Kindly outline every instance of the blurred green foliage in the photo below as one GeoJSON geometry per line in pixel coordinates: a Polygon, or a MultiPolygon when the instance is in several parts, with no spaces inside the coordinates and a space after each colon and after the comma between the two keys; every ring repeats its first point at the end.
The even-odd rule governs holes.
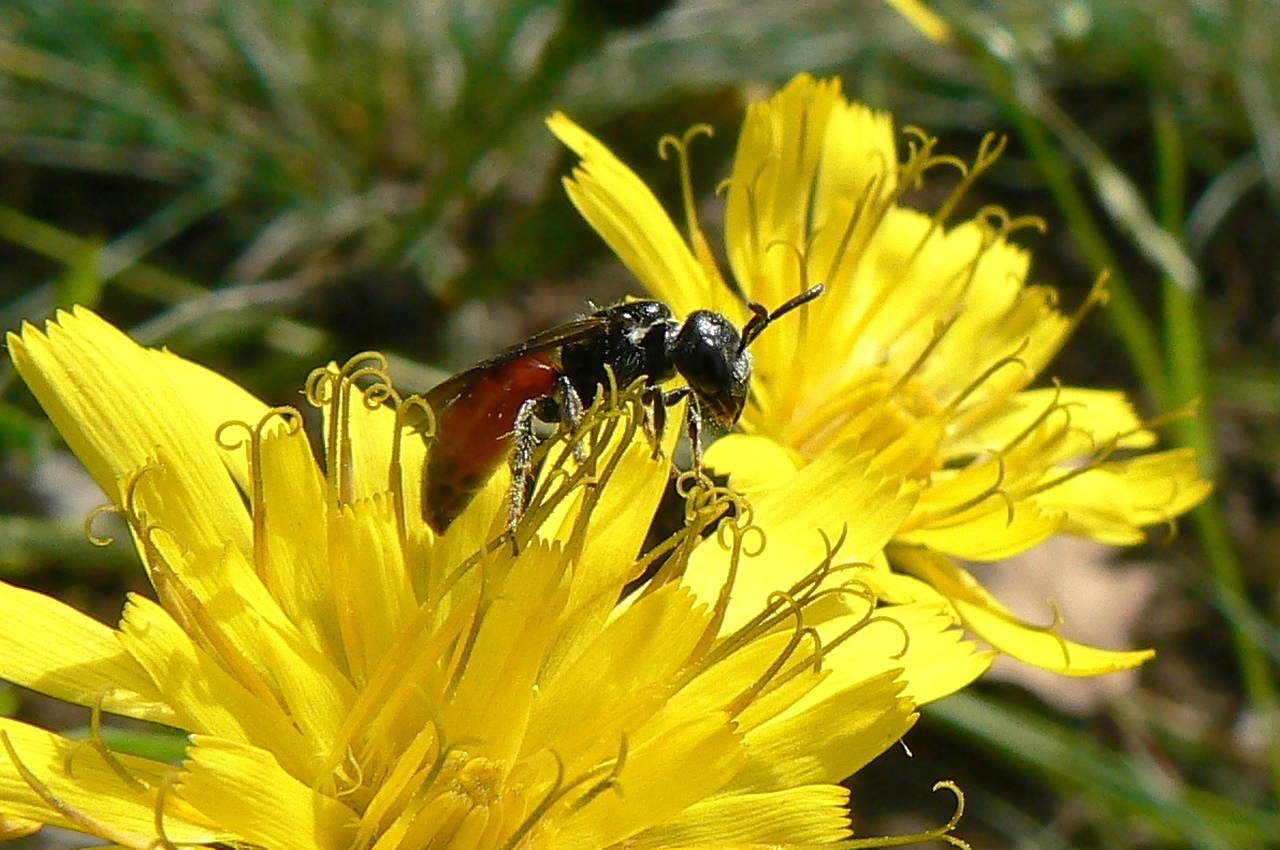
{"type": "MultiPolygon", "coordinates": [[[[557,187],[565,161],[541,125],[550,110],[563,109],[598,132],[661,191],[674,175],[655,155],[658,136],[707,119],[721,131],[697,167],[708,196],[723,168],[743,102],[801,70],[841,75],[850,94],[944,137],[943,148],[965,155],[988,128],[1011,134],[1012,144],[981,198],[1044,217],[1054,228],[1036,247],[1038,274],[1072,297],[1108,269],[1114,301],[1104,315],[1115,342],[1089,336],[1060,366],[1112,383],[1126,375],[1154,413],[1200,402],[1172,436],[1198,449],[1228,499],[1200,511],[1177,547],[1155,551],[1169,562],[1161,603],[1187,613],[1172,631],[1148,635],[1161,653],[1138,692],[1088,720],[1062,718],[1023,692],[989,689],[940,706],[912,746],[967,788],[970,810],[962,829],[983,847],[1276,847],[1280,760],[1275,669],[1280,438],[1278,205],[1280,201],[1280,8],[1271,2],[936,2],[954,40],[932,44],[880,0],[635,0],[620,4],[594,0],[8,0],[0,12],[0,323],[9,329],[71,303],[91,303],[147,344],[165,344],[225,370],[268,398],[286,400],[313,364],[371,346],[392,350],[401,374],[422,385],[437,374],[419,365],[484,355],[454,345],[491,321],[511,302],[548,321],[616,288],[601,244],[578,220],[557,187]],[[1192,720],[1175,724],[1169,705],[1192,720]]],[[[4,364],[1,369],[0,569],[41,585],[128,582],[126,547],[89,548],[77,519],[43,517],[49,499],[33,482],[55,442],[4,364]]],[[[492,333],[489,348],[529,332],[517,316],[492,333]]],[[[920,796],[901,790],[890,804],[912,812],[920,796]]],[[[867,811],[864,830],[893,820],[867,811]]],[[[922,763],[893,775],[921,777],[922,763]]]]}

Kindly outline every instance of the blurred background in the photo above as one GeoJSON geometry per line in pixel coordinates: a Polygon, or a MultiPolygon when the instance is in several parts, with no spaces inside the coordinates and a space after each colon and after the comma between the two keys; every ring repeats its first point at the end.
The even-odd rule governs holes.
{"type": "MultiPolygon", "coordinates": [[[[968,197],[969,213],[988,202],[1045,219],[1049,233],[1019,239],[1035,251],[1034,279],[1058,287],[1068,311],[1080,303],[1100,270],[1111,270],[1111,305],[1094,313],[1046,377],[1131,391],[1148,417],[1199,399],[1198,415],[1168,425],[1165,444],[1195,446],[1219,493],[1179,528],[1129,552],[1056,541],[983,576],[1011,608],[1044,623],[1054,599],[1072,636],[1115,648],[1155,646],[1158,657],[1135,675],[1069,681],[1006,665],[977,688],[930,707],[908,740],[851,781],[860,834],[916,832],[947,821],[953,801],[929,790],[937,779],[956,779],[968,805],[958,833],[979,848],[1280,848],[1280,736],[1277,732],[1280,348],[1280,5],[1272,0],[1123,0],[936,2],[935,42],[883,0],[54,0],[3,0],[0,4],[0,326],[8,330],[74,303],[88,304],[146,344],[164,346],[223,371],[272,403],[291,403],[311,367],[373,347],[388,353],[404,390],[423,390],[447,373],[635,285],[566,201],[558,181],[571,164],[541,122],[561,108],[603,139],[675,209],[678,173],[656,155],[659,136],[708,121],[718,134],[694,147],[694,171],[711,229],[744,105],[802,70],[842,76],[847,93],[942,138],[938,149],[970,160],[987,130],[1009,136],[1007,154],[968,197]]],[[[0,369],[0,578],[48,591],[114,623],[125,591],[144,588],[129,546],[90,547],[82,521],[102,499],[60,444],[5,360],[0,369]]],[[[0,684],[0,711],[59,727],[84,726],[88,714],[0,684]]],[[[114,730],[113,746],[178,754],[174,741],[140,730],[114,730]]],[[[938,181],[908,200],[926,209],[949,188],[938,181]]],[[[22,846],[47,847],[70,838],[42,834],[22,846]]]]}

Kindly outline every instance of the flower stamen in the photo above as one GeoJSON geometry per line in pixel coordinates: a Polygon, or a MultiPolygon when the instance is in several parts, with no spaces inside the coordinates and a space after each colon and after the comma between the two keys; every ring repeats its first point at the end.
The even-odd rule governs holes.
{"type": "Polygon", "coordinates": [[[932,791],[948,790],[955,796],[956,805],[952,815],[945,825],[931,830],[911,835],[880,836],[868,838],[847,840],[836,845],[842,850],[880,850],[880,848],[901,847],[940,841],[960,850],[972,850],[971,845],[953,834],[963,816],[965,809],[965,797],[959,786],[951,780],[943,780],[934,784],[932,791]]]}
{"type": "Polygon", "coordinates": [[[851,201],[851,207],[845,217],[845,223],[832,255],[826,274],[819,279],[833,281],[853,278],[864,252],[855,249],[871,239],[891,207],[891,203],[886,203],[880,196],[884,178],[883,173],[874,173],[869,177],[861,195],[851,201]],[[854,242],[855,234],[863,222],[867,222],[866,231],[856,247],[854,242]],[[841,268],[846,258],[852,258],[853,265],[846,271],[841,268]],[[874,203],[878,198],[881,203],[874,203]]]}
{"type": "Polygon", "coordinates": [[[397,399],[387,374],[388,362],[384,355],[375,351],[365,351],[351,357],[337,369],[323,368],[313,370],[304,386],[304,396],[313,407],[326,411],[325,468],[330,500],[334,507],[351,504],[355,498],[352,463],[349,406],[351,402],[351,387],[359,390],[362,401],[368,409],[374,409],[390,399],[397,399]],[[369,387],[360,390],[357,381],[371,376],[375,379],[369,387]]]}
{"type": "MultiPolygon", "coordinates": [[[[790,595],[780,591],[776,591],[770,595],[770,605],[777,603],[786,608],[795,619],[796,624],[788,641],[767,668],[744,690],[726,704],[725,709],[731,718],[735,718],[744,711],[761,696],[780,673],[799,648],[806,635],[813,640],[815,645],[814,654],[815,659],[821,657],[821,640],[816,630],[809,626],[805,626],[802,609],[790,595]]],[[[810,662],[806,661],[803,666],[809,666],[810,662]]]]}
{"type": "Polygon", "coordinates": [[[567,812],[572,813],[582,809],[601,794],[610,789],[615,790],[619,797],[623,797],[620,775],[626,764],[629,751],[629,740],[625,732],[620,737],[618,753],[612,761],[608,774],[594,786],[586,791],[576,800],[566,807],[567,812]]]}
{"type": "Polygon", "coordinates": [[[1017,366],[1022,368],[1029,377],[1034,373],[1022,357],[1030,345],[1031,340],[1025,337],[1012,353],[998,359],[981,372],[949,402],[943,411],[943,415],[950,420],[955,416],[964,402],[968,399],[985,383],[990,380],[1000,371],[1010,366],[1017,366]]]}
{"type": "Polygon", "coordinates": [[[500,850],[511,850],[536,826],[538,822],[568,791],[564,786],[566,768],[562,757],[554,750],[549,750],[549,754],[554,759],[556,770],[556,777],[547,793],[531,811],[501,846],[500,850]]]}
{"type": "Polygon", "coordinates": [[[175,778],[173,774],[168,774],[157,789],[156,800],[153,812],[153,823],[158,837],[151,844],[152,848],[159,847],[169,850],[177,850],[176,845],[169,839],[165,826],[165,806],[170,789],[175,778]]]}
{"type": "Polygon", "coordinates": [[[890,388],[889,394],[898,395],[902,392],[910,380],[920,373],[931,356],[942,342],[947,334],[955,325],[959,317],[959,312],[935,321],[931,338],[925,347],[907,368],[902,373],[890,388]]]}
{"type": "Polygon", "coordinates": [[[220,623],[168,562],[154,538],[156,534],[164,533],[174,538],[175,543],[182,545],[168,528],[153,523],[142,529],[138,536],[142,550],[144,562],[158,597],[186,634],[220,666],[251,693],[273,709],[284,713],[284,708],[274,689],[261,674],[258,666],[245,656],[235,639],[225,633],[220,623]]]}
{"type": "Polygon", "coordinates": [[[105,547],[111,545],[115,538],[110,535],[98,535],[93,531],[92,526],[98,518],[108,514],[123,515],[123,511],[113,503],[106,503],[95,507],[87,513],[83,526],[83,531],[90,544],[97,547],[105,547]]]}
{"type": "Polygon", "coordinates": [[[960,181],[951,191],[935,213],[931,214],[931,226],[922,237],[912,254],[909,263],[913,265],[930,236],[944,227],[951,217],[960,203],[979,178],[997,162],[1007,146],[1007,137],[989,132],[983,135],[971,166],[959,158],[943,157],[933,160],[939,164],[943,159],[956,166],[960,174],[960,181]]]}
{"type": "Polygon", "coordinates": [[[249,507],[253,526],[254,566],[259,577],[267,581],[273,572],[269,557],[267,522],[267,501],[265,497],[265,483],[262,473],[262,445],[267,427],[275,419],[283,425],[283,436],[291,436],[301,432],[303,423],[301,414],[296,408],[281,406],[269,409],[253,427],[243,421],[231,421],[223,423],[215,432],[215,440],[220,447],[230,452],[245,447],[249,468],[250,494],[249,507]],[[248,439],[228,441],[226,435],[233,428],[242,429],[247,433],[248,439]]]}
{"type": "Polygon", "coordinates": [[[665,135],[659,140],[658,147],[659,156],[665,161],[674,156],[677,159],[683,209],[690,242],[695,248],[706,242],[698,222],[695,197],[692,184],[689,148],[692,141],[699,136],[714,137],[714,127],[705,123],[698,123],[688,128],[680,138],[670,134],[665,135]]]}
{"type": "MultiPolygon", "coordinates": [[[[85,743],[92,747],[117,776],[130,788],[140,793],[144,793],[150,790],[149,786],[130,773],[103,739],[101,729],[102,705],[102,695],[91,708],[89,736],[85,743]]],[[[68,752],[64,765],[64,769],[68,776],[74,777],[72,763],[75,753],[79,750],[78,746],[68,752]]]]}

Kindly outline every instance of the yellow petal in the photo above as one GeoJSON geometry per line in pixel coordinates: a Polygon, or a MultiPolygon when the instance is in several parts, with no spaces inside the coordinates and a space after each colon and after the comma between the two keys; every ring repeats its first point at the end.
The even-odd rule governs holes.
{"type": "Polygon", "coordinates": [[[1096,676],[1137,667],[1154,657],[1154,650],[1117,651],[1095,647],[1066,639],[1042,627],[1027,624],[991,604],[978,605],[960,600],[955,606],[968,628],[1005,654],[1031,665],[1069,676],[1096,676]]]}
{"type": "Polygon", "coordinates": [[[1144,527],[1169,522],[1201,502],[1212,491],[1212,485],[1200,477],[1194,451],[1189,448],[1141,455],[1127,460],[1109,463],[1088,470],[1036,496],[1036,502],[1066,514],[1064,530],[1102,542],[1117,545],[1132,545],[1145,541],[1144,527]]]}
{"type": "Polygon", "coordinates": [[[651,294],[671,305],[678,315],[684,316],[696,309],[721,307],[734,311],[741,310],[726,287],[718,280],[709,279],[664,209],[643,181],[595,138],[561,113],[556,113],[546,121],[553,133],[580,158],[581,162],[564,184],[570,199],[586,219],[651,294]]]}
{"type": "Polygon", "coordinates": [[[324,611],[326,619],[334,621],[341,635],[338,645],[343,649],[334,656],[346,659],[356,683],[366,683],[371,671],[378,665],[417,609],[418,603],[410,583],[410,572],[397,536],[393,502],[385,497],[362,500],[339,508],[330,523],[329,540],[332,544],[327,563],[317,565],[330,577],[328,605],[337,610],[324,611]]]}
{"type": "MultiPolygon", "coordinates": [[[[198,428],[206,441],[228,421],[255,423],[267,414],[267,406],[253,395],[219,373],[163,349],[146,349],[146,353],[155,368],[167,376],[169,384],[184,391],[180,401],[199,424],[198,428]]],[[[223,452],[219,456],[240,488],[247,492],[249,488],[249,474],[247,458],[241,453],[223,452]]]]}
{"type": "Polygon", "coordinates": [[[136,487],[134,501],[138,508],[160,518],[161,530],[151,535],[146,550],[152,563],[164,563],[176,579],[167,587],[163,573],[157,581],[158,592],[171,606],[181,606],[210,646],[216,646],[219,659],[244,682],[258,682],[295,711],[294,718],[306,734],[325,740],[335,733],[352,698],[352,686],[339,669],[313,644],[306,639],[283,612],[258,575],[252,553],[223,544],[200,507],[198,483],[183,475],[180,463],[160,451],[160,464],[143,476],[136,487]]]}
{"type": "MultiPolygon", "coordinates": [[[[597,449],[593,478],[608,472],[610,485],[602,489],[584,489],[581,495],[582,503],[575,507],[573,523],[582,524],[580,562],[588,567],[580,571],[574,584],[569,607],[577,611],[590,599],[597,608],[595,626],[602,624],[616,603],[616,587],[637,578],[633,573],[636,559],[648,533],[650,522],[666,488],[671,468],[671,457],[681,428],[667,426],[662,444],[656,452],[641,423],[648,413],[636,410],[633,417],[616,419],[598,436],[604,447],[597,449]]],[[[672,422],[683,422],[685,405],[681,404],[668,411],[672,422]]],[[[557,536],[563,540],[574,540],[564,528],[557,536]]]]}
{"type": "Polygon", "coordinates": [[[356,814],[332,796],[322,794],[300,782],[281,767],[267,750],[203,736],[193,736],[192,744],[176,789],[213,821],[234,830],[243,842],[269,850],[345,850],[350,847],[358,819],[356,814]]]}
{"type": "MultiPolygon", "coordinates": [[[[993,659],[991,653],[979,650],[959,629],[960,621],[945,600],[927,597],[924,601],[878,606],[867,620],[864,612],[812,622],[827,649],[824,653],[824,663],[832,672],[822,684],[796,703],[797,711],[813,700],[828,699],[832,692],[858,687],[861,680],[871,678],[886,670],[895,670],[902,697],[919,706],[966,687],[987,670],[993,659]],[[842,632],[854,625],[858,630],[847,640],[840,641],[842,632]]],[[[879,593],[882,579],[894,577],[886,571],[864,571],[856,576],[879,593]]]]}
{"type": "Polygon", "coordinates": [[[628,839],[627,846],[637,848],[708,847],[815,844],[836,842],[849,836],[848,789],[831,785],[809,785],[771,792],[726,794],[698,803],[665,822],[628,839]]]}
{"type": "MultiPolygon", "coordinates": [[[[964,634],[953,611],[946,605],[923,603],[890,606],[877,609],[876,617],[884,620],[886,625],[900,629],[909,636],[899,661],[902,667],[900,678],[904,685],[903,695],[918,705],[923,705],[958,691],[971,684],[987,671],[995,657],[993,652],[978,649],[975,643],[964,634]]],[[[857,645],[851,641],[847,648],[841,648],[847,655],[857,652],[857,645]]]]}
{"type": "Polygon", "coordinates": [[[622,794],[602,793],[579,812],[565,817],[557,844],[566,850],[590,850],[611,845],[647,828],[668,821],[693,804],[713,794],[732,776],[744,758],[740,742],[727,715],[717,713],[700,717],[689,717],[676,724],[650,726],[645,740],[633,743],[618,779],[622,794]]]}
{"type": "Polygon", "coordinates": [[[1043,541],[1062,528],[1066,517],[1060,512],[1047,513],[1031,501],[1021,501],[1011,510],[1003,500],[993,496],[980,505],[954,518],[927,524],[897,535],[896,542],[929,547],[956,557],[979,561],[998,560],[1026,550],[1043,541]]]}
{"type": "Polygon", "coordinates": [[[261,526],[256,538],[259,551],[255,553],[256,571],[286,616],[302,631],[311,644],[326,647],[330,656],[337,656],[342,645],[335,611],[328,536],[323,532],[328,520],[329,505],[324,480],[304,430],[277,426],[264,435],[258,447],[257,481],[249,488],[257,523],[261,526]]]}
{"type": "MultiPolygon", "coordinates": [[[[185,402],[189,389],[176,383],[172,363],[161,369],[162,360],[87,310],[63,313],[42,332],[27,324],[21,336],[9,334],[10,353],[17,368],[66,441],[105,492],[119,505],[123,503],[125,477],[142,468],[161,446],[182,454],[184,473],[200,491],[201,515],[226,538],[247,549],[251,535],[241,496],[215,439],[216,427],[185,402]]],[[[198,382],[197,390],[216,395],[200,403],[199,412],[222,407],[228,420],[247,413],[256,421],[267,408],[259,403],[254,410],[244,391],[230,382],[211,377],[198,382]]]]}
{"type": "MultiPolygon", "coordinates": [[[[826,453],[798,473],[785,487],[753,497],[754,521],[764,532],[765,546],[741,561],[721,633],[734,631],[763,608],[771,593],[789,588],[828,558],[827,544],[841,541],[837,563],[869,562],[875,558],[910,510],[916,495],[898,478],[886,477],[874,471],[874,458],[848,446],[826,453]]],[[[732,559],[714,536],[700,545],[693,555],[683,581],[702,599],[709,602],[718,597],[732,559]]]]}
{"type": "Polygon", "coordinates": [[[736,433],[730,433],[715,441],[706,451],[704,460],[707,466],[714,470],[731,474],[734,488],[747,495],[766,492],[784,486],[804,464],[798,454],[780,443],[768,437],[736,433]]]}
{"type": "Polygon", "coordinates": [[[940,398],[949,402],[957,394],[970,390],[956,418],[962,423],[991,414],[1013,393],[1027,385],[1059,349],[1071,322],[1056,310],[1056,293],[1045,287],[1025,285],[1031,258],[1028,251],[1001,238],[992,240],[986,227],[969,221],[947,232],[935,254],[927,254],[937,262],[935,285],[951,284],[951,295],[933,308],[933,317],[943,321],[955,317],[921,371],[921,381],[934,388],[940,398]],[[1008,365],[992,371],[991,367],[1003,361],[1008,365]],[[985,377],[974,389],[969,388],[978,378],[985,377]]]}
{"type": "Polygon", "coordinates": [[[890,116],[844,100],[838,79],[819,80],[801,73],[773,97],[750,107],[738,144],[725,205],[726,252],[738,286],[751,299],[773,308],[817,283],[827,284],[826,294],[764,333],[752,347],[756,363],[753,393],[769,417],[781,423],[807,406],[804,397],[845,377],[840,369],[847,350],[840,345],[850,332],[847,321],[867,298],[868,288],[847,280],[850,268],[861,263],[865,241],[877,225],[880,205],[896,191],[896,148],[890,116]]]}
{"type": "MultiPolygon", "coordinates": [[[[97,747],[85,741],[74,741],[9,718],[0,718],[0,735],[6,737],[12,756],[0,747],[0,795],[7,815],[93,834],[110,842],[143,849],[155,845],[158,793],[176,771],[172,765],[123,754],[112,754],[110,762],[97,747]],[[61,803],[61,812],[50,805],[51,797],[61,803]]],[[[164,830],[169,840],[179,844],[204,844],[234,840],[235,834],[204,819],[171,794],[164,799],[164,830]]]]}
{"type": "MultiPolygon", "coordinates": [[[[453,564],[467,563],[477,549],[476,540],[492,540],[505,530],[512,494],[512,481],[509,468],[505,464],[500,466],[480,489],[460,515],[434,544],[431,550],[431,560],[436,563],[453,564]]],[[[429,587],[424,597],[431,600],[437,597],[437,589],[429,587]]],[[[443,580],[447,574],[443,571],[434,571],[430,579],[443,580]]]]}
{"type": "Polygon", "coordinates": [[[975,426],[972,430],[954,437],[947,443],[947,452],[954,456],[974,455],[989,451],[997,451],[1019,436],[1052,406],[1064,409],[1073,428],[1094,435],[1094,447],[1099,446],[1120,435],[1126,435],[1118,445],[1123,448],[1147,448],[1155,443],[1155,434],[1142,428],[1142,422],[1125,393],[1115,391],[1069,387],[1021,391],[1009,397],[998,411],[975,426]]]}
{"type": "MultiPolygon", "coordinates": [[[[825,232],[830,242],[844,238],[855,207],[873,197],[892,195],[895,179],[896,148],[891,117],[845,100],[838,79],[816,79],[808,74],[798,74],[771,98],[750,105],[737,145],[724,211],[727,251],[733,273],[750,299],[778,304],[801,291],[796,251],[809,247],[810,234],[825,232]]],[[[828,282],[823,277],[810,280],[809,284],[828,282]]]]}
{"type": "MultiPolygon", "coordinates": [[[[670,457],[681,429],[667,427],[663,446],[656,450],[647,437],[639,409],[624,417],[608,398],[601,398],[595,434],[570,434],[563,429],[537,451],[545,458],[540,476],[528,483],[528,505],[522,509],[522,525],[536,526],[535,533],[544,539],[558,539],[571,547],[573,557],[593,566],[574,586],[575,598],[595,598],[599,586],[613,586],[617,574],[603,565],[611,562],[630,579],[635,555],[649,529],[643,518],[660,499],[670,472],[670,457]],[[605,477],[613,482],[610,487],[582,486],[605,477]],[[583,467],[574,454],[584,449],[589,466],[583,467]]],[[[490,539],[504,533],[513,490],[508,464],[497,467],[435,546],[432,557],[448,562],[464,562],[471,556],[475,538],[490,539]]],[[[669,408],[668,416],[677,422],[683,419],[684,405],[669,408]]]]}
{"type": "Polygon", "coordinates": [[[44,826],[42,822],[0,814],[0,841],[7,841],[28,836],[36,832],[44,826]]]}
{"type": "Polygon", "coordinates": [[[0,678],[68,702],[174,726],[175,715],[168,701],[144,669],[120,645],[113,630],[65,604],[43,594],[0,582],[0,619],[6,624],[0,630],[0,678]]]}
{"type": "Polygon", "coordinates": [[[192,731],[272,747],[278,752],[299,759],[289,767],[296,773],[306,775],[315,769],[315,753],[279,705],[271,702],[268,694],[255,695],[229,674],[203,650],[195,645],[162,608],[143,597],[131,597],[122,616],[120,642],[156,682],[162,683],[174,709],[179,727],[192,731]]]}
{"type": "Polygon", "coordinates": [[[852,775],[902,737],[913,726],[917,716],[912,701],[901,698],[902,684],[896,680],[898,669],[890,669],[875,677],[848,684],[840,689],[817,693],[781,716],[746,733],[749,761],[735,779],[732,788],[742,790],[777,790],[819,782],[835,782],[852,775]],[[796,746],[805,739],[823,740],[824,746],[814,749],[796,746]]]}
{"type": "Polygon", "coordinates": [[[622,729],[656,710],[651,696],[685,665],[710,618],[705,609],[695,610],[693,597],[684,588],[668,585],[634,603],[599,632],[588,645],[569,655],[572,645],[555,653],[540,683],[539,709],[529,728],[528,737],[564,753],[573,752],[577,745],[569,741],[574,735],[595,734],[589,727],[614,719],[622,729]],[[620,666],[618,659],[629,659],[620,666]]]}
{"type": "Polygon", "coordinates": [[[567,591],[563,559],[555,548],[536,541],[513,559],[508,552],[496,553],[476,567],[476,577],[483,576],[484,594],[492,594],[491,604],[486,599],[484,620],[469,638],[472,642],[467,666],[440,719],[445,728],[458,737],[483,736],[489,756],[506,759],[516,757],[525,724],[516,720],[527,716],[537,695],[537,682],[540,664],[554,636],[567,591]]]}
{"type": "MultiPolygon", "coordinates": [[[[844,100],[839,79],[819,79],[800,73],[770,99],[750,105],[739,139],[725,206],[726,247],[733,273],[749,298],[774,306],[802,291],[797,251],[808,249],[810,234],[828,229],[830,238],[840,239],[856,206],[870,193],[879,196],[893,193],[895,176],[896,148],[890,116],[844,100]]],[[[806,282],[810,285],[828,280],[821,276],[806,282]]],[[[818,302],[815,310],[832,309],[818,302]]]]}
{"type": "Polygon", "coordinates": [[[1056,626],[1036,626],[1023,621],[992,597],[973,576],[948,559],[928,550],[903,547],[893,549],[894,562],[935,587],[948,599],[969,629],[1000,651],[1027,663],[1066,675],[1092,676],[1135,667],[1155,656],[1152,650],[1116,651],[1103,649],[1068,640],[1056,633],[1056,626]]]}

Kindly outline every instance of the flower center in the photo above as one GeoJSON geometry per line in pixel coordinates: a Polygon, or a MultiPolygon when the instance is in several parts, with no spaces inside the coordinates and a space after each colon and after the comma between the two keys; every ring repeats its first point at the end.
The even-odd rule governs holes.
{"type": "Polygon", "coordinates": [[[503,798],[503,784],[507,769],[505,763],[485,757],[473,757],[465,752],[457,752],[448,758],[435,785],[438,795],[447,796],[459,804],[474,808],[487,808],[501,805],[503,798]]]}
{"type": "Polygon", "coordinates": [[[500,847],[518,827],[525,813],[525,801],[519,785],[508,782],[509,765],[503,761],[469,754],[465,751],[455,751],[444,760],[434,781],[426,788],[407,824],[399,847],[423,847],[436,846],[490,848],[500,847]]]}

